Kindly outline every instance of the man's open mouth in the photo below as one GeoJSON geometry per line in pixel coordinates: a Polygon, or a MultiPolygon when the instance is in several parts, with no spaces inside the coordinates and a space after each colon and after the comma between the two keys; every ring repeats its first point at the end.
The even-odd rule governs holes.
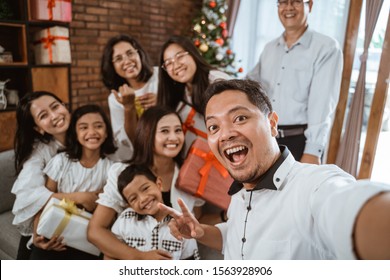
{"type": "Polygon", "coordinates": [[[225,150],[224,153],[225,157],[230,161],[234,163],[237,162],[241,161],[246,156],[248,152],[248,148],[245,146],[241,145],[239,146],[233,147],[225,150]]]}

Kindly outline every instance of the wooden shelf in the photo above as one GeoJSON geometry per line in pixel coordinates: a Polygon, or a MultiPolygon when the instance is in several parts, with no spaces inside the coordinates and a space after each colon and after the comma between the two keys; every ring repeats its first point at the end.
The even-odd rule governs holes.
{"type": "MultiPolygon", "coordinates": [[[[69,22],[32,19],[32,11],[31,6],[35,0],[9,0],[12,15],[6,18],[0,18],[0,45],[8,52],[12,54],[12,62],[8,62],[0,63],[0,81],[10,80],[6,85],[6,89],[12,89],[17,91],[20,99],[27,93],[32,91],[43,90],[52,92],[60,97],[66,104],[71,104],[70,69],[71,65],[69,63],[63,64],[36,65],[33,46],[33,39],[34,33],[42,29],[56,26],[60,26],[69,28],[69,22]]],[[[16,105],[9,105],[4,110],[0,110],[0,151],[8,150],[13,148],[14,137],[16,130],[16,105]]]]}

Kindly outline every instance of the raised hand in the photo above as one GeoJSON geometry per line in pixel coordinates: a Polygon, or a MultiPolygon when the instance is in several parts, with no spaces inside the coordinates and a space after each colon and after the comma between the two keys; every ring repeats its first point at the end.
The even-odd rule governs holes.
{"type": "Polygon", "coordinates": [[[111,90],[115,97],[118,102],[125,106],[129,104],[134,105],[135,97],[135,93],[134,89],[130,87],[126,84],[123,85],[119,87],[119,92],[115,90],[111,90]]]}
{"type": "Polygon", "coordinates": [[[187,239],[195,238],[200,238],[204,235],[204,231],[197,219],[194,216],[181,199],[178,199],[178,203],[181,209],[182,213],[179,212],[172,208],[160,203],[159,206],[160,209],[173,218],[169,223],[170,230],[172,235],[179,240],[183,240],[183,237],[187,239]]]}

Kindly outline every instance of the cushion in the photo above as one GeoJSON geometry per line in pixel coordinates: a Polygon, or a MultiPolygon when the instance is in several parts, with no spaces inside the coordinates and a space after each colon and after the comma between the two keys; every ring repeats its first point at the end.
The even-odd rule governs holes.
{"type": "Polygon", "coordinates": [[[12,209],[15,198],[15,195],[11,193],[11,190],[16,177],[15,178],[14,159],[14,150],[8,150],[0,153],[0,209],[0,213],[8,211],[12,209]]]}
{"type": "Polygon", "coordinates": [[[19,247],[20,236],[21,236],[16,227],[12,225],[12,221],[14,217],[11,211],[0,215],[1,234],[0,235],[0,259],[15,259],[17,255],[18,245],[19,247]]]}

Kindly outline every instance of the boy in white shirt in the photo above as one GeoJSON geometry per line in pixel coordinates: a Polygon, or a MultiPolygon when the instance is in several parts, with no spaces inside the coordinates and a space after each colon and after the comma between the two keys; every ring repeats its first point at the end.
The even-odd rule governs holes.
{"type": "MultiPolygon", "coordinates": [[[[161,178],[155,176],[147,166],[132,164],[125,168],[118,177],[118,189],[123,197],[128,203],[129,207],[122,212],[112,227],[112,232],[121,240],[130,246],[141,251],[147,252],[147,259],[199,259],[197,248],[188,240],[184,240],[180,241],[170,234],[168,223],[172,218],[158,208],[158,204],[163,202],[161,190],[162,186],[161,178]]],[[[106,255],[106,260],[110,257],[106,255]]]]}

